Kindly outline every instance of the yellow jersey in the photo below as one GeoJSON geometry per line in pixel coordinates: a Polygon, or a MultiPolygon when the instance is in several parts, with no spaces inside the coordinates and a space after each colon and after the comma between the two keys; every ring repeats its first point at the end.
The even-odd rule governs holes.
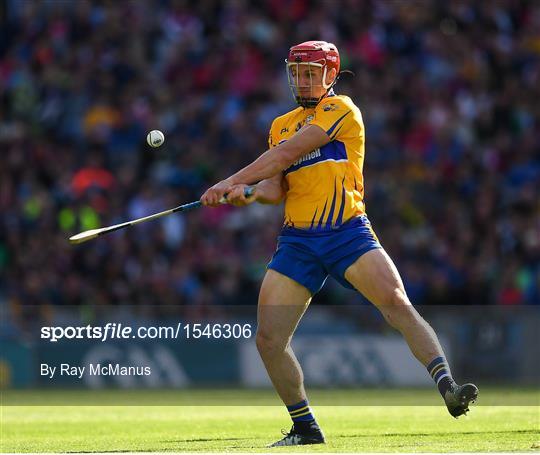
{"type": "Polygon", "coordinates": [[[364,126],[360,111],[349,97],[341,95],[330,95],[322,100],[315,108],[305,108],[299,107],[275,119],[272,124],[269,136],[269,147],[271,148],[287,140],[306,124],[316,125],[323,129],[331,139],[329,143],[303,156],[284,171],[287,187],[285,202],[285,216],[284,225],[311,231],[327,231],[335,229],[352,218],[365,214],[363,169],[364,155],[364,126]]]}

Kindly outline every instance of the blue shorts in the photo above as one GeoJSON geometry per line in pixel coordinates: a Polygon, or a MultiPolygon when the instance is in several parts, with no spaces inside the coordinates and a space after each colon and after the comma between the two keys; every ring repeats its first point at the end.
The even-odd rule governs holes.
{"type": "Polygon", "coordinates": [[[277,249],[268,265],[268,267],[294,280],[308,289],[312,294],[316,294],[322,287],[329,274],[347,288],[354,289],[344,277],[345,270],[361,256],[372,249],[382,248],[372,228],[367,216],[363,215],[348,221],[335,230],[324,232],[311,232],[296,228],[284,227],[278,239],[277,249]]]}

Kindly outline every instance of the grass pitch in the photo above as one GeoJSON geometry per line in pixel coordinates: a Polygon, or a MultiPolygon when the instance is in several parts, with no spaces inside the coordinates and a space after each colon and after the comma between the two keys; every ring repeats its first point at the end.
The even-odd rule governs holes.
{"type": "MultiPolygon", "coordinates": [[[[68,392],[80,405],[60,406],[54,400],[56,392],[24,392],[4,395],[1,420],[1,452],[8,452],[226,452],[269,452],[265,445],[280,438],[280,428],[289,428],[290,422],[286,411],[271,391],[152,391],[147,395],[153,402],[164,403],[184,400],[192,404],[179,406],[121,405],[105,406],[99,400],[108,401],[113,393],[121,396],[123,392],[103,391],[68,392]],[[214,392],[220,405],[209,406],[214,392]],[[200,396],[205,396],[204,405],[195,406],[200,396]],[[27,406],[37,400],[42,403],[38,406],[27,406]],[[230,404],[224,404],[228,396],[230,404]]],[[[495,405],[506,392],[499,389],[481,390],[480,403],[472,408],[468,417],[457,419],[451,418],[442,404],[417,406],[397,405],[400,394],[408,400],[410,396],[434,395],[435,391],[388,391],[389,401],[374,402],[374,393],[384,398],[385,390],[314,391],[310,394],[313,408],[328,440],[327,445],[270,449],[274,452],[407,452],[538,451],[540,447],[540,419],[537,390],[512,391],[521,406],[495,405]],[[331,403],[341,403],[344,397],[355,403],[364,401],[370,405],[340,406],[331,403]]]]}

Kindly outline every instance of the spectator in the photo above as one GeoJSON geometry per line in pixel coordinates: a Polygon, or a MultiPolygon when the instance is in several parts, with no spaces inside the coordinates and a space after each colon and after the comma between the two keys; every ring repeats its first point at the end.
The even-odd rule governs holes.
{"type": "MultiPolygon", "coordinates": [[[[289,45],[317,37],[336,41],[346,68],[356,71],[356,78],[343,77],[336,90],[354,97],[364,114],[367,131],[366,194],[368,213],[383,244],[402,267],[407,288],[418,304],[538,304],[540,273],[540,225],[538,195],[540,176],[540,5],[533,2],[424,1],[419,4],[347,0],[337,9],[334,2],[268,0],[257,5],[240,2],[139,1],[135,2],[49,2],[8,0],[6,20],[0,36],[0,143],[3,151],[0,163],[0,292],[12,305],[119,304],[194,305],[256,303],[256,285],[274,249],[274,239],[281,221],[280,208],[256,206],[241,210],[224,206],[146,225],[76,248],[68,246],[66,236],[88,226],[108,225],[198,198],[204,189],[264,152],[271,117],[288,110],[294,104],[286,86],[283,60],[289,45]],[[162,128],[167,138],[163,148],[149,151],[145,145],[145,131],[162,128]]],[[[328,304],[359,302],[357,296],[330,290],[319,297],[328,304]]]]}

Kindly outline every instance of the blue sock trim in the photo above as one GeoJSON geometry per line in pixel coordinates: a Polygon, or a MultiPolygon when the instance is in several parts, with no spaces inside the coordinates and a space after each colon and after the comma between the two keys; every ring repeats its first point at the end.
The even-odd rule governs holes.
{"type": "Polygon", "coordinates": [[[454,381],[451,374],[449,366],[444,356],[439,356],[429,363],[426,368],[429,374],[434,381],[442,397],[444,398],[447,391],[451,388],[454,381]]]}
{"type": "Polygon", "coordinates": [[[428,372],[436,384],[439,391],[444,398],[446,392],[451,386],[454,381],[451,374],[449,366],[445,358],[441,356],[439,356],[429,363],[430,364],[426,367],[428,372]]]}
{"type": "Polygon", "coordinates": [[[305,400],[293,405],[287,406],[290,416],[293,422],[309,422],[316,421],[312,413],[307,400],[305,400]]]}
{"type": "Polygon", "coordinates": [[[293,405],[287,406],[287,409],[289,412],[299,409],[308,405],[308,401],[306,400],[305,400],[293,405]]]}
{"type": "Polygon", "coordinates": [[[296,417],[292,418],[292,421],[295,422],[310,422],[315,421],[314,415],[310,413],[306,415],[301,417],[296,417]]]}
{"type": "Polygon", "coordinates": [[[442,368],[433,378],[433,380],[437,383],[439,380],[443,375],[449,375],[449,370],[442,368]]]}
{"type": "Polygon", "coordinates": [[[446,361],[444,357],[437,357],[431,362],[430,362],[426,368],[431,375],[431,370],[437,365],[441,363],[446,363],[446,361]]]}

